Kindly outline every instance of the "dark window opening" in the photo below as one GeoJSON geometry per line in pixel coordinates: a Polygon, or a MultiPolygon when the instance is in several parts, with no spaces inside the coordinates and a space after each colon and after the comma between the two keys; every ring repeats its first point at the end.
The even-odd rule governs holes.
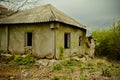
{"type": "Polygon", "coordinates": [[[0,34],[0,48],[1,46],[1,32],[0,34]]]}
{"type": "Polygon", "coordinates": [[[26,43],[27,41],[27,46],[32,46],[32,32],[28,32],[27,34],[27,38],[26,43]]]}
{"type": "Polygon", "coordinates": [[[82,44],[82,36],[79,36],[79,46],[83,45],[82,44]]]}
{"type": "Polygon", "coordinates": [[[64,47],[66,48],[70,48],[70,33],[65,33],[64,36],[64,47]]]}

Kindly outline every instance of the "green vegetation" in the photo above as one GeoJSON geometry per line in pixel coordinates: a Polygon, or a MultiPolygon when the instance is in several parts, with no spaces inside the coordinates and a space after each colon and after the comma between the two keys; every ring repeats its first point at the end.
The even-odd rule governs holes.
{"type": "Polygon", "coordinates": [[[64,48],[62,47],[60,47],[60,57],[59,55],[60,59],[64,59],[64,48]]]}
{"type": "Polygon", "coordinates": [[[10,52],[6,50],[2,50],[1,52],[0,50],[0,54],[8,54],[10,52]]]}
{"type": "Polygon", "coordinates": [[[54,76],[53,80],[58,80],[60,79],[56,76],[54,76]]]}
{"type": "Polygon", "coordinates": [[[110,70],[110,68],[103,68],[102,71],[102,75],[107,77],[111,77],[110,70]]]}
{"type": "Polygon", "coordinates": [[[62,63],[61,61],[61,64],[66,67],[73,66],[81,66],[81,63],[83,62],[77,61],[76,60],[71,58],[72,59],[66,60],[65,59],[62,63]]]}
{"type": "Polygon", "coordinates": [[[89,80],[89,78],[85,76],[83,76],[79,78],[81,79],[79,80],[89,80]]]}
{"type": "Polygon", "coordinates": [[[54,67],[54,70],[59,70],[57,71],[62,70],[62,66],[60,64],[56,64],[54,67]]]}
{"type": "Polygon", "coordinates": [[[105,56],[109,59],[116,60],[120,60],[120,20],[118,21],[114,24],[108,29],[104,30],[97,30],[93,32],[93,36],[96,40],[97,45],[96,48],[96,55],[99,56],[105,56]]]}
{"type": "MultiPolygon", "coordinates": [[[[64,60],[60,60],[59,65],[58,63],[55,65],[50,67],[50,66],[48,67],[40,65],[40,64],[36,66],[36,65],[31,66],[33,67],[27,68],[26,69],[26,65],[31,64],[33,64],[34,60],[31,59],[32,55],[31,54],[27,54],[27,55],[23,57],[24,56],[18,55],[13,55],[16,57],[12,58],[8,58],[10,59],[8,60],[7,56],[3,56],[3,54],[0,58],[2,64],[0,65],[0,69],[2,70],[0,74],[6,75],[1,78],[5,78],[4,80],[8,80],[10,78],[14,78],[18,80],[21,80],[21,77],[27,80],[30,79],[37,80],[41,79],[42,80],[97,80],[101,79],[102,80],[106,80],[105,78],[107,78],[107,80],[115,80],[119,80],[120,72],[120,64],[115,62],[110,62],[104,58],[95,58],[90,60],[86,62],[79,61],[74,58],[64,60]],[[14,66],[13,63],[14,61],[15,65],[21,65],[19,66],[14,66]],[[5,77],[8,73],[10,77],[5,77]],[[4,74],[2,74],[2,71],[5,71],[4,74]],[[21,75],[21,76],[19,75],[20,73],[21,75]]],[[[2,80],[4,79],[1,79],[0,77],[0,80],[2,80]]]]}
{"type": "Polygon", "coordinates": [[[30,66],[34,63],[35,59],[34,58],[31,54],[28,54],[24,57],[23,57],[20,55],[15,55],[14,60],[14,64],[17,65],[25,65],[30,66]]]}
{"type": "Polygon", "coordinates": [[[67,80],[67,76],[63,76],[62,79],[63,80],[67,80]]]}

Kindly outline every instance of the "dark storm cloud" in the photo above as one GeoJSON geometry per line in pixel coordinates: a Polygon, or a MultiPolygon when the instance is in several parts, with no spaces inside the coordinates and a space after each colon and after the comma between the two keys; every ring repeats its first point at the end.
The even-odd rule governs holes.
{"type": "Polygon", "coordinates": [[[115,20],[120,19],[120,0],[43,0],[43,2],[44,4],[49,3],[53,4],[54,6],[63,11],[81,23],[88,26],[87,28],[88,30],[87,29],[89,36],[90,34],[92,31],[92,30],[97,29],[106,28],[112,25],[115,20]]]}
{"type": "Polygon", "coordinates": [[[114,21],[115,20],[119,18],[120,16],[120,7],[119,2],[120,4],[120,0],[43,0],[43,3],[50,3],[54,5],[56,7],[67,13],[67,14],[71,16],[80,22],[84,24],[93,27],[91,26],[95,27],[94,26],[98,27],[96,26],[101,27],[107,27],[111,25],[114,21]]]}

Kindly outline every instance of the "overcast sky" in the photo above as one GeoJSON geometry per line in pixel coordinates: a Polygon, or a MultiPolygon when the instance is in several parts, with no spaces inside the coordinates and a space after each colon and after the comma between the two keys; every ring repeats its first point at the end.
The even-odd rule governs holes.
{"type": "MultiPolygon", "coordinates": [[[[57,8],[70,16],[82,24],[86,25],[86,27],[87,25],[89,30],[90,30],[102,28],[105,28],[111,25],[112,25],[112,23],[116,20],[120,19],[120,0],[37,0],[37,3],[33,4],[33,5],[37,6],[50,3],[51,4],[57,8]]],[[[24,7],[29,7],[32,5],[27,5],[24,7]]],[[[30,0],[28,1],[32,1],[34,0],[30,0]]]]}

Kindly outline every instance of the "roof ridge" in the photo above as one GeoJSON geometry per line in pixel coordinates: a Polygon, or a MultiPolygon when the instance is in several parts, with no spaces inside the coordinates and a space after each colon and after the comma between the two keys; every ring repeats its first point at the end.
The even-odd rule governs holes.
{"type": "Polygon", "coordinates": [[[52,14],[52,17],[54,18],[55,22],[57,18],[54,12],[51,7],[54,7],[50,4],[47,4],[49,9],[52,14]]]}

